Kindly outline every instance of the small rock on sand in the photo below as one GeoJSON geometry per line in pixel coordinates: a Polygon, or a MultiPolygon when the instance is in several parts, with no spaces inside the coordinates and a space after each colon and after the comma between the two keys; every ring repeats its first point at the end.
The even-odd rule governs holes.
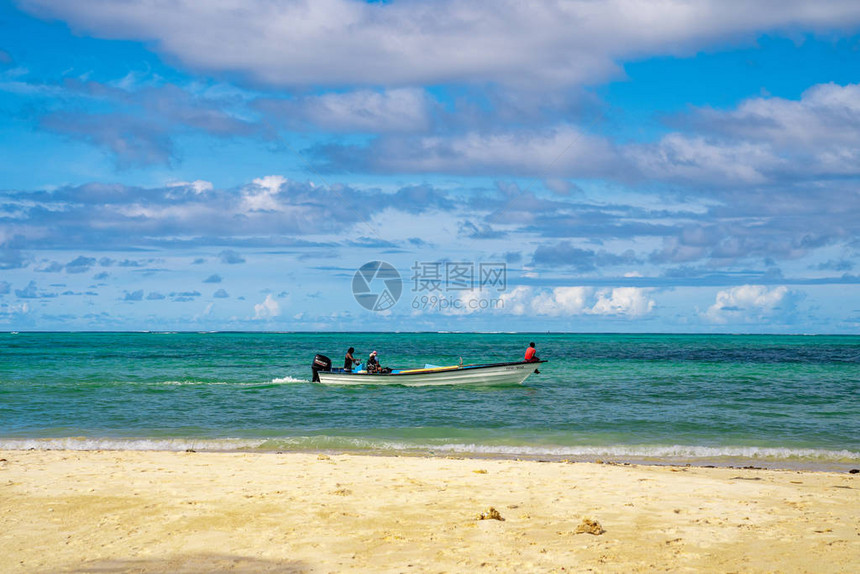
{"type": "Polygon", "coordinates": [[[494,507],[490,507],[487,511],[480,514],[477,519],[480,520],[493,520],[506,521],[501,515],[494,507]]]}
{"type": "Polygon", "coordinates": [[[602,527],[598,521],[587,518],[584,518],[581,524],[576,528],[575,533],[577,534],[586,533],[594,535],[599,535],[604,533],[605,531],[602,527]]]}

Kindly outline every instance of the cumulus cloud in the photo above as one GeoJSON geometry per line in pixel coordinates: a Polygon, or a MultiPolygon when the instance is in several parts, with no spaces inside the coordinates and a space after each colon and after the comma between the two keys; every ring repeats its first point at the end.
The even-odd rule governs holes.
{"type": "Polygon", "coordinates": [[[26,242],[25,237],[21,235],[17,235],[11,239],[6,241],[2,241],[2,236],[0,236],[0,270],[6,270],[23,268],[30,264],[27,256],[21,251],[20,246],[26,242]]]}
{"type": "Polygon", "coordinates": [[[193,291],[171,292],[169,295],[173,302],[187,302],[194,301],[196,297],[201,296],[201,293],[195,290],[193,291]]]}
{"type": "Polygon", "coordinates": [[[495,229],[491,225],[484,223],[475,223],[469,220],[458,223],[458,236],[473,239],[493,239],[502,238],[507,236],[507,232],[495,229]]]}
{"type": "Polygon", "coordinates": [[[317,169],[329,171],[362,171],[380,173],[443,173],[448,174],[530,176],[544,178],[546,187],[564,197],[571,191],[564,178],[599,177],[624,182],[657,181],[687,187],[690,194],[711,195],[716,190],[756,189],[778,185],[794,193],[806,193],[798,184],[860,177],[860,84],[819,84],[805,91],[798,101],[779,98],[752,98],[729,110],[692,109],[671,119],[669,127],[679,128],[652,142],[619,144],[575,126],[559,123],[557,117],[550,123],[525,130],[519,122],[506,123],[497,109],[492,125],[464,129],[437,129],[435,133],[410,135],[384,134],[371,140],[358,143],[316,145],[311,150],[317,169]]]}
{"type": "Polygon", "coordinates": [[[571,267],[581,272],[592,272],[601,267],[617,265],[631,265],[639,262],[632,250],[628,250],[621,254],[615,254],[604,250],[596,251],[589,249],[582,249],[574,246],[568,241],[563,241],[556,244],[543,244],[538,246],[533,257],[532,266],[552,266],[571,267]]]}
{"type": "Polygon", "coordinates": [[[770,3],[749,3],[738,0],[690,2],[674,1],[658,3],[626,0],[523,3],[511,0],[370,3],[353,0],[330,0],[277,2],[238,0],[206,4],[189,0],[166,3],[157,0],[117,3],[106,0],[84,0],[70,3],[47,0],[22,0],[19,5],[37,15],[66,20],[73,29],[107,38],[146,41],[165,56],[196,70],[220,73],[239,73],[256,81],[281,86],[324,85],[389,85],[440,84],[465,81],[541,86],[601,82],[621,75],[617,61],[644,55],[687,55],[723,39],[753,39],[763,30],[792,29],[798,25],[823,30],[850,27],[860,21],[860,6],[847,0],[822,0],[812,5],[802,0],[786,0],[776,11],[770,3]],[[201,26],[210,32],[200,35],[201,26]]]}
{"type": "Polygon", "coordinates": [[[222,281],[222,277],[220,275],[216,274],[212,274],[202,282],[207,283],[219,283],[222,281]]]}
{"type": "Polygon", "coordinates": [[[229,294],[228,293],[225,289],[221,288],[222,289],[219,289],[213,293],[213,297],[218,298],[229,298],[229,294]]]}
{"type": "Polygon", "coordinates": [[[717,324],[742,323],[756,323],[768,320],[788,321],[794,313],[800,295],[784,286],[779,286],[771,288],[761,285],[744,285],[717,292],[715,303],[704,312],[703,316],[707,321],[717,324]]]}
{"type": "Polygon", "coordinates": [[[16,316],[20,317],[28,314],[31,310],[30,305],[26,302],[19,304],[14,304],[10,305],[4,304],[0,305],[0,320],[7,320],[16,316]]]}
{"type": "Polygon", "coordinates": [[[814,266],[814,269],[821,270],[831,270],[845,272],[852,270],[855,267],[854,262],[844,259],[838,260],[829,260],[825,262],[821,262],[814,266]]]}
{"type": "MultiPolygon", "coordinates": [[[[621,62],[652,56],[694,54],[704,48],[745,39],[751,43],[763,32],[852,29],[860,23],[860,7],[847,0],[818,1],[813,8],[801,0],[784,1],[776,11],[764,3],[671,0],[667,2],[555,0],[526,5],[515,0],[364,2],[356,0],[197,3],[187,0],[165,4],[156,0],[122,3],[94,0],[70,3],[22,0],[21,7],[40,17],[65,19],[74,29],[100,37],[147,41],[156,50],[197,71],[210,71],[273,85],[321,88],[315,93],[278,99],[249,92],[220,97],[218,91],[167,84],[147,85],[69,80],[60,88],[69,97],[95,104],[42,114],[41,127],[108,149],[124,166],[176,163],[176,133],[200,132],[219,137],[248,136],[274,139],[272,124],[311,131],[382,134],[363,143],[314,145],[308,150],[318,170],[540,177],[558,194],[570,194],[565,178],[604,177],[627,181],[634,178],[709,187],[772,184],[786,179],[859,175],[858,85],[814,85],[798,101],[754,97],[732,110],[697,109],[674,122],[683,128],[654,142],[619,145],[572,124],[570,94],[623,75],[621,62]],[[535,101],[552,101],[556,112],[522,127],[535,101]],[[466,92],[441,96],[419,86],[467,85],[466,92]],[[212,34],[196,33],[203,22],[212,34]],[[504,99],[497,92],[519,94],[504,99]]],[[[244,193],[246,211],[283,211],[300,218],[302,210],[285,210],[279,190],[265,189],[244,193]]],[[[173,183],[174,188],[199,195],[213,191],[209,181],[173,183]]]]}
{"type": "Polygon", "coordinates": [[[170,295],[172,297],[198,297],[202,294],[198,291],[195,290],[193,291],[171,292],[170,295]]]}
{"type": "Polygon", "coordinates": [[[169,164],[175,152],[173,143],[166,130],[144,119],[118,114],[108,116],[83,114],[78,112],[58,111],[42,117],[40,121],[41,128],[81,140],[110,152],[122,167],[132,167],[156,164],[169,164]]]}
{"type": "Polygon", "coordinates": [[[711,183],[722,186],[736,184],[761,184],[767,182],[772,174],[785,166],[785,160],[781,158],[768,146],[749,142],[727,142],[709,139],[702,136],[673,133],[665,136],[656,144],[631,145],[625,150],[625,154],[644,177],[655,179],[685,183],[711,183]]]}
{"type": "Polygon", "coordinates": [[[710,109],[697,110],[693,118],[694,125],[707,131],[751,140],[768,142],[781,149],[801,151],[807,151],[813,146],[821,146],[830,149],[846,146],[856,150],[860,145],[860,84],[838,85],[834,83],[814,85],[804,92],[798,101],[773,97],[748,99],[732,110],[721,111],[710,109]]]}
{"type": "Polygon", "coordinates": [[[140,290],[136,290],[132,292],[124,291],[123,301],[142,301],[143,299],[144,292],[141,288],[140,290]]]}
{"type": "Polygon", "coordinates": [[[614,315],[634,317],[641,317],[650,313],[654,309],[655,301],[649,298],[646,290],[634,287],[622,287],[611,289],[602,289],[596,293],[597,300],[589,312],[598,315],[614,315]]]}
{"type": "Polygon", "coordinates": [[[246,186],[242,193],[243,200],[242,211],[282,211],[282,205],[277,196],[288,181],[285,177],[278,175],[272,175],[254,179],[252,185],[246,186]]]}
{"type": "MultiPolygon", "coordinates": [[[[334,245],[296,237],[317,234],[352,234],[355,224],[367,224],[369,204],[412,214],[455,209],[460,199],[429,185],[408,185],[389,193],[374,189],[364,190],[338,184],[322,186],[290,180],[278,174],[256,179],[240,189],[213,189],[203,193],[178,194],[175,187],[149,188],[96,183],[47,191],[0,191],[0,203],[21,211],[13,223],[0,215],[0,224],[11,223],[21,230],[0,249],[0,269],[26,266],[30,260],[23,250],[78,247],[102,250],[106,244],[119,249],[154,247],[226,245],[262,246],[319,247],[329,249],[334,245]]],[[[140,267],[155,263],[155,259],[117,259],[101,257],[101,266],[140,267]]],[[[235,247],[222,250],[218,256],[222,263],[242,264],[244,258],[235,247]]],[[[205,263],[205,258],[197,258],[193,264],[205,263]]]]}
{"type": "Polygon", "coordinates": [[[305,97],[295,100],[276,100],[268,99],[257,101],[254,105],[269,116],[282,122],[287,127],[294,129],[308,129],[338,132],[364,132],[368,133],[425,131],[431,124],[430,114],[431,100],[423,91],[415,88],[402,88],[382,91],[360,90],[342,93],[329,93],[305,97]]]}
{"type": "Polygon", "coordinates": [[[592,289],[584,287],[558,287],[547,291],[533,292],[532,288],[516,288],[512,294],[512,300],[518,300],[518,305],[514,310],[514,314],[522,314],[530,311],[540,315],[557,316],[576,315],[588,313],[588,301],[594,293],[592,289]]]}
{"type": "Polygon", "coordinates": [[[147,262],[136,260],[123,259],[125,260],[118,262],[118,266],[123,267],[140,267],[145,266],[147,262]]]}
{"type": "Polygon", "coordinates": [[[245,263],[245,258],[243,257],[237,252],[233,250],[224,250],[219,254],[220,262],[227,264],[238,264],[245,263]]]}
{"type": "Polygon", "coordinates": [[[832,183],[825,188],[810,189],[805,197],[794,197],[786,193],[779,194],[760,190],[728,195],[723,204],[710,207],[702,216],[690,217],[660,234],[662,246],[650,254],[649,259],[655,264],[703,261],[710,265],[724,266],[751,259],[768,260],[795,260],[831,245],[850,242],[858,232],[858,215],[860,211],[860,196],[847,192],[851,187],[832,183]]]}
{"type": "Polygon", "coordinates": [[[738,185],[761,185],[790,180],[794,182],[829,177],[859,176],[860,170],[860,84],[838,85],[832,83],[813,86],[802,94],[798,101],[779,98],[752,98],[729,110],[698,109],[677,118],[674,123],[688,129],[693,133],[670,133],[655,144],[636,144],[628,146],[623,153],[642,175],[663,180],[723,187],[738,185]]]}
{"type": "Polygon", "coordinates": [[[91,257],[79,256],[65,265],[65,269],[67,273],[72,273],[72,274],[88,272],[96,263],[96,259],[91,257]]]}
{"type": "MultiPolygon", "coordinates": [[[[38,117],[38,123],[44,129],[87,142],[108,152],[122,167],[145,166],[156,164],[170,164],[176,161],[174,137],[178,132],[201,132],[211,136],[224,137],[255,135],[263,128],[248,121],[239,119],[227,109],[229,103],[214,101],[187,88],[168,84],[154,86],[121,86],[71,80],[62,83],[62,93],[67,100],[77,100],[78,105],[70,109],[45,112],[38,117]]],[[[205,190],[207,182],[197,181],[185,186],[197,194],[205,190]]]]}
{"type": "Polygon", "coordinates": [[[39,297],[37,286],[35,281],[31,280],[25,288],[21,289],[15,289],[15,293],[18,298],[35,298],[39,297]]]}
{"type": "Polygon", "coordinates": [[[280,305],[270,293],[262,303],[256,304],[254,306],[254,313],[255,311],[254,320],[266,320],[278,317],[281,313],[280,305]]]}
{"type": "Polygon", "coordinates": [[[64,269],[64,265],[56,261],[51,261],[47,262],[44,262],[35,267],[34,271],[42,273],[56,273],[60,272],[64,269]]]}
{"type": "MultiPolygon", "coordinates": [[[[740,189],[703,203],[648,200],[644,206],[635,196],[608,204],[600,198],[568,197],[499,184],[496,188],[451,192],[429,185],[405,186],[392,193],[336,185],[318,186],[267,175],[238,190],[213,189],[203,193],[176,194],[176,188],[144,188],[99,184],[30,192],[0,191],[0,202],[20,208],[20,231],[13,243],[22,260],[29,260],[21,248],[36,249],[101,249],[107,244],[119,249],[147,247],[166,248],[229,246],[217,255],[221,263],[238,264],[246,259],[239,250],[276,246],[296,248],[302,258],[322,252],[331,257],[339,245],[377,249],[415,248],[414,229],[403,229],[399,240],[364,236],[368,205],[382,206],[388,222],[404,214],[442,213],[450,217],[459,238],[490,240],[506,238],[532,246],[531,267],[591,273],[614,267],[626,272],[645,264],[656,266],[672,264],[724,267],[739,264],[760,266],[762,261],[796,260],[832,246],[850,243],[860,232],[860,200],[851,181],[836,180],[802,190],[784,187],[776,197],[770,189],[740,189]],[[265,194],[274,210],[246,210],[245,194],[265,194]],[[328,236],[326,242],[312,242],[307,237],[324,233],[342,237],[340,242],[328,236]],[[534,236],[556,238],[553,242],[534,243],[534,236]]],[[[146,267],[158,260],[101,258],[99,265],[115,267],[146,267]]],[[[83,269],[93,261],[87,257],[70,262],[83,269]]],[[[839,267],[847,270],[852,257],[839,267]]],[[[220,276],[211,270],[204,277],[220,276]]]]}
{"type": "Polygon", "coordinates": [[[196,180],[192,182],[176,182],[172,183],[167,187],[190,189],[197,195],[201,195],[213,190],[214,186],[211,182],[203,180],[196,180]]]}
{"type": "Polygon", "coordinates": [[[4,295],[10,293],[11,286],[9,282],[4,281],[0,281],[0,295],[4,295]]]}
{"type": "Polygon", "coordinates": [[[446,173],[466,175],[497,175],[501,173],[511,175],[592,177],[611,174],[623,160],[609,141],[602,137],[589,134],[573,126],[562,125],[533,131],[517,130],[473,131],[462,134],[411,137],[393,136],[377,138],[367,145],[323,145],[313,149],[320,170],[356,170],[376,172],[413,173],[446,173]]]}
{"type": "Polygon", "coordinates": [[[647,288],[631,287],[604,288],[600,289],[579,286],[557,287],[550,289],[538,289],[524,286],[520,286],[507,293],[501,295],[504,311],[517,315],[538,315],[556,317],[583,315],[592,315],[613,316],[629,318],[641,318],[651,313],[656,305],[649,295],[651,290],[647,288]]]}
{"type": "Polygon", "coordinates": [[[392,209],[416,214],[434,210],[448,211],[456,208],[456,202],[444,192],[430,185],[425,184],[421,185],[408,185],[400,188],[394,194],[386,195],[374,194],[368,197],[369,201],[376,203],[381,203],[392,209]]]}

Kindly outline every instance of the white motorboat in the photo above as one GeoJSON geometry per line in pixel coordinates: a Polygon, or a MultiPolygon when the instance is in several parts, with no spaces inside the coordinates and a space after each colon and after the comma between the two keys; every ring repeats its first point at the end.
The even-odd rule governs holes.
{"type": "Polygon", "coordinates": [[[332,368],[330,360],[326,356],[316,355],[313,365],[313,380],[322,384],[343,385],[392,385],[415,386],[456,385],[512,385],[521,384],[533,373],[538,373],[537,365],[546,361],[525,362],[525,361],[483,364],[444,366],[426,365],[422,368],[408,369],[394,369],[387,372],[371,373],[361,369],[348,370],[332,368]]]}

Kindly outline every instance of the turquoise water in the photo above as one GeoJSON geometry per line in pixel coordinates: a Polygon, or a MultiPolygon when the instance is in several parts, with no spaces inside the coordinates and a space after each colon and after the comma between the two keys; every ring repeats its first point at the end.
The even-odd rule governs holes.
{"type": "Polygon", "coordinates": [[[374,333],[0,333],[0,448],[34,448],[220,450],[324,450],[466,455],[707,464],[747,464],[776,467],[848,468],[860,466],[860,336],[621,335],[374,333]],[[340,363],[347,347],[354,346],[361,357],[376,349],[384,366],[411,368],[427,363],[446,364],[519,360],[530,340],[536,341],[540,357],[550,360],[522,386],[471,388],[445,387],[329,387],[311,383],[310,363],[317,351],[340,363]]]}

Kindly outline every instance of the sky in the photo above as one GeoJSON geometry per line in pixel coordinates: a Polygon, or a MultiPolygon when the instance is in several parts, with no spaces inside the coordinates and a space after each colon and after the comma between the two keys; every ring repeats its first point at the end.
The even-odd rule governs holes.
{"type": "Polygon", "coordinates": [[[860,4],[855,0],[783,1],[491,0],[221,0],[204,3],[187,0],[0,0],[0,330],[506,331],[860,334],[860,4]]]}

